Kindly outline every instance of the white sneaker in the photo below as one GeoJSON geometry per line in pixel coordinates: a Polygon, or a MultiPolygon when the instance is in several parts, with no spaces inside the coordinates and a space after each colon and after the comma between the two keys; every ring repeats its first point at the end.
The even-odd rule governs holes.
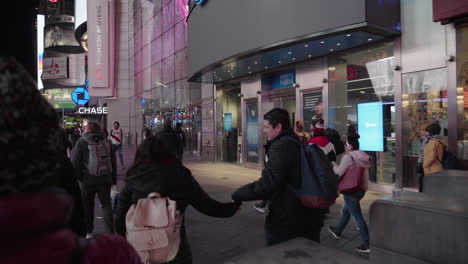
{"type": "Polygon", "coordinates": [[[94,234],[90,233],[87,233],[86,235],[86,239],[90,239],[94,238],[94,234]]]}

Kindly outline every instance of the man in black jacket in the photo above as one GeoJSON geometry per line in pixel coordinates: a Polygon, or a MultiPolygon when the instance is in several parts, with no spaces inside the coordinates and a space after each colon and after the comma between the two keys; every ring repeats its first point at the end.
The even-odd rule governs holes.
{"type": "Polygon", "coordinates": [[[262,172],[260,179],[254,182],[241,187],[233,193],[232,197],[235,202],[262,200],[269,200],[269,212],[265,221],[266,242],[268,246],[283,242],[298,237],[304,237],[319,242],[320,240],[320,231],[323,225],[324,215],[324,210],[307,208],[303,206],[294,190],[300,186],[300,147],[299,140],[291,128],[289,115],[287,111],[283,109],[276,108],[264,115],[264,132],[268,139],[268,142],[266,146],[265,167],[262,172]]]}
{"type": "Polygon", "coordinates": [[[102,206],[104,220],[107,233],[113,233],[113,214],[111,204],[111,199],[110,194],[111,190],[111,186],[116,184],[117,179],[116,168],[116,161],[114,149],[111,147],[111,143],[107,141],[108,151],[109,152],[100,154],[101,157],[110,157],[111,164],[110,173],[106,173],[105,175],[95,175],[91,173],[89,168],[90,160],[90,149],[89,151],[90,142],[98,143],[109,140],[104,138],[100,125],[95,122],[89,122],[86,128],[84,136],[78,140],[73,150],[72,157],[72,163],[75,171],[75,175],[79,181],[82,193],[85,212],[86,230],[86,238],[93,238],[94,220],[94,204],[96,193],[102,206]]]}

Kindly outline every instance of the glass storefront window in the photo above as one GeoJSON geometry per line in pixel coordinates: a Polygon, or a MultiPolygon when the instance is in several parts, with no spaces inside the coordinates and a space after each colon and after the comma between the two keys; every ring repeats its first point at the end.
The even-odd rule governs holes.
{"type": "Polygon", "coordinates": [[[258,101],[253,101],[255,102],[250,102],[246,103],[246,119],[247,151],[247,163],[257,163],[259,159],[258,154],[259,135],[258,118],[258,101]]]}
{"type": "Polygon", "coordinates": [[[462,163],[463,169],[468,170],[468,24],[463,27],[458,28],[456,33],[457,65],[457,84],[458,126],[457,140],[458,150],[458,156],[462,163]]]}
{"type": "Polygon", "coordinates": [[[373,163],[369,171],[369,178],[371,182],[393,184],[395,180],[396,159],[395,154],[395,115],[394,92],[395,85],[393,67],[395,63],[393,55],[393,43],[387,43],[380,46],[356,52],[338,55],[329,58],[329,127],[337,130],[343,138],[347,137],[348,131],[355,130],[361,135],[360,142],[364,146],[366,142],[378,140],[384,141],[375,143],[383,146],[383,151],[370,150],[362,149],[373,158],[373,163]],[[369,106],[378,107],[382,115],[370,115],[365,111],[357,111],[369,106]],[[380,126],[379,135],[365,132],[380,126]]]}
{"type": "Polygon", "coordinates": [[[232,84],[227,84],[218,89],[216,103],[217,111],[216,115],[217,151],[217,159],[221,161],[237,163],[242,163],[240,154],[242,138],[241,137],[241,100],[239,96],[241,91],[239,83],[234,83],[232,84]]]}
{"type": "Polygon", "coordinates": [[[414,187],[418,186],[418,177],[417,173],[418,159],[421,153],[421,131],[423,126],[436,122],[442,127],[441,135],[447,143],[448,131],[447,78],[447,71],[446,68],[436,69],[418,72],[402,74],[402,84],[403,128],[404,156],[403,165],[404,169],[403,178],[403,187],[414,187]]]}

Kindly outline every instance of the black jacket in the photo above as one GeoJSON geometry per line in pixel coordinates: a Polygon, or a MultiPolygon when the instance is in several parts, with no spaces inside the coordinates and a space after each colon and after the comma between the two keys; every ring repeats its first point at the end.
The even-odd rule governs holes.
{"type": "Polygon", "coordinates": [[[266,219],[266,228],[268,232],[282,235],[289,234],[293,237],[298,236],[302,236],[307,229],[313,225],[311,222],[307,223],[312,215],[314,210],[304,207],[293,190],[300,185],[300,147],[299,140],[292,130],[280,135],[267,144],[266,149],[266,163],[259,180],[241,187],[233,193],[232,198],[237,201],[269,200],[269,213],[266,219]],[[283,137],[290,137],[298,141],[298,145],[293,142],[283,137]]]}
{"type": "Polygon", "coordinates": [[[89,161],[89,148],[88,150],[89,142],[85,139],[91,140],[95,142],[102,140],[106,140],[102,134],[94,132],[87,132],[83,137],[78,140],[73,149],[72,156],[71,160],[74,168],[76,178],[80,181],[88,185],[104,184],[115,185],[117,181],[117,171],[116,167],[115,150],[110,143],[110,154],[112,167],[112,171],[111,175],[102,176],[98,176],[90,175],[87,165],[89,161]]]}
{"type": "Polygon", "coordinates": [[[157,133],[157,137],[158,136],[164,139],[164,141],[168,142],[172,149],[171,150],[177,157],[180,160],[182,160],[184,146],[182,142],[181,138],[174,129],[170,126],[165,126],[162,130],[157,133]]]}
{"type": "MultiPolygon", "coordinates": [[[[192,206],[201,213],[214,217],[230,217],[235,213],[237,208],[234,203],[221,203],[209,197],[196,180],[188,169],[177,163],[167,164],[143,164],[132,170],[126,180],[126,184],[119,196],[119,202],[116,214],[115,231],[124,237],[126,234],[125,217],[131,205],[137,203],[138,199],[146,198],[149,193],[153,192],[157,192],[164,196],[176,201],[178,210],[183,214],[188,205],[192,206]]],[[[191,263],[191,254],[186,235],[185,226],[185,220],[183,220],[181,231],[181,245],[178,254],[172,263],[191,263]]]]}

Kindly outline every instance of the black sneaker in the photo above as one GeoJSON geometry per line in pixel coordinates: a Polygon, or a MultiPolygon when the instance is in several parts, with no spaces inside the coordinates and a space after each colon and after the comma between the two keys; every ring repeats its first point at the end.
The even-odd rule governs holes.
{"type": "Polygon", "coordinates": [[[366,243],[365,243],[360,246],[354,249],[357,251],[363,253],[370,253],[371,251],[368,244],[366,243]]]}
{"type": "Polygon", "coordinates": [[[337,232],[335,228],[331,226],[328,226],[328,228],[329,232],[333,235],[335,239],[340,239],[341,237],[341,233],[337,232]]]}
{"type": "Polygon", "coordinates": [[[253,205],[255,209],[262,213],[266,213],[267,211],[266,207],[261,207],[261,204],[255,204],[253,205]]]}

